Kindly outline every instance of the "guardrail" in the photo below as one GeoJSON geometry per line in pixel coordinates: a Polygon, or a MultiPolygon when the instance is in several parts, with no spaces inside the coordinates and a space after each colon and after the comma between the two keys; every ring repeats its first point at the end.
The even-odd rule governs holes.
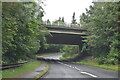
{"type": "Polygon", "coordinates": [[[0,70],[3,70],[13,68],[21,66],[26,63],[28,63],[28,61],[19,63],[11,64],[6,64],[0,65],[0,70]]]}

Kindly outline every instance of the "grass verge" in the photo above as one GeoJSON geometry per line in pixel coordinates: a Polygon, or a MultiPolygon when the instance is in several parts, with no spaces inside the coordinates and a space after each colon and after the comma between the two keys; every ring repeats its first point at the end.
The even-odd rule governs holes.
{"type": "Polygon", "coordinates": [[[64,60],[71,59],[71,57],[60,57],[61,60],[64,60]]]}
{"type": "Polygon", "coordinates": [[[79,55],[77,54],[72,55],[74,56],[63,57],[63,56],[59,58],[62,60],[67,60],[75,58],[75,57],[79,55]]]}
{"type": "Polygon", "coordinates": [[[25,73],[29,72],[33,70],[37,67],[40,66],[40,61],[32,61],[34,62],[30,62],[19,67],[14,68],[5,70],[2,71],[2,78],[15,78],[15,77],[25,73]]]}
{"type": "Polygon", "coordinates": [[[98,63],[86,61],[80,61],[82,62],[77,62],[75,63],[83,64],[91,66],[97,67],[110,70],[116,71],[120,70],[118,68],[118,65],[114,65],[106,64],[99,65],[98,63]]]}
{"type": "MultiPolygon", "coordinates": [[[[91,57],[86,57],[85,59],[78,62],[74,62],[74,63],[83,64],[85,65],[97,67],[109,70],[118,71],[120,71],[120,66],[119,68],[120,65],[116,65],[108,64],[101,64],[101,65],[96,62],[96,60],[91,57]]],[[[62,57],[59,59],[64,60],[71,59],[71,57],[62,57]]]]}
{"type": "Polygon", "coordinates": [[[49,67],[50,66],[46,65],[46,68],[39,74],[34,77],[35,78],[40,78],[41,77],[48,71],[49,67]]]}

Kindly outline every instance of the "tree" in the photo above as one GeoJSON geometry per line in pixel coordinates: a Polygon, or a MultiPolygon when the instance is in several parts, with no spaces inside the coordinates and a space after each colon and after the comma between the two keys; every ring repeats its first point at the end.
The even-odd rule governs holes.
{"type": "Polygon", "coordinates": [[[47,24],[50,24],[51,23],[49,19],[47,20],[47,24]]]}
{"type": "Polygon", "coordinates": [[[62,17],[62,21],[64,24],[64,17],[62,17]]]}
{"type": "Polygon", "coordinates": [[[58,20],[53,21],[53,24],[62,25],[64,25],[65,24],[64,19],[64,17],[61,18],[60,16],[58,20]]]}
{"type": "Polygon", "coordinates": [[[75,13],[74,11],[72,18],[72,24],[77,24],[75,17],[75,13]]]}
{"type": "Polygon", "coordinates": [[[87,44],[89,45],[89,53],[93,53],[91,54],[96,58],[97,58],[99,63],[104,63],[117,64],[117,62],[119,58],[120,51],[118,46],[120,46],[120,41],[118,40],[120,36],[120,34],[118,30],[120,30],[120,28],[117,23],[117,19],[118,15],[120,12],[118,12],[118,9],[119,7],[117,3],[94,3],[94,5],[92,6],[90,6],[90,10],[86,9],[86,13],[83,13],[80,17],[80,21],[81,27],[87,29],[88,31],[87,35],[88,34],[90,35],[87,40],[87,44]]]}
{"type": "Polygon", "coordinates": [[[59,17],[58,21],[61,22],[61,17],[59,17]]]}
{"type": "Polygon", "coordinates": [[[42,17],[41,12],[43,15],[43,9],[38,4],[33,2],[31,3],[13,3],[15,2],[7,3],[8,2],[1,4],[3,5],[2,22],[2,40],[3,38],[2,43],[3,47],[2,54],[2,62],[3,64],[8,63],[13,63],[25,60],[33,59],[35,58],[35,54],[39,49],[40,45],[40,41],[42,41],[42,40],[46,34],[47,33],[40,32],[40,30],[45,30],[45,29],[42,25],[42,17]]]}

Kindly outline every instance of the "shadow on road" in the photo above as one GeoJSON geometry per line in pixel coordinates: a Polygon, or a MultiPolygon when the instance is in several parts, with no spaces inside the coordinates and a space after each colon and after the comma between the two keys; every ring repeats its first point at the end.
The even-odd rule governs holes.
{"type": "Polygon", "coordinates": [[[49,59],[41,58],[37,58],[37,60],[39,60],[49,62],[59,62],[57,61],[62,62],[71,62],[67,60],[54,59],[49,59]]]}

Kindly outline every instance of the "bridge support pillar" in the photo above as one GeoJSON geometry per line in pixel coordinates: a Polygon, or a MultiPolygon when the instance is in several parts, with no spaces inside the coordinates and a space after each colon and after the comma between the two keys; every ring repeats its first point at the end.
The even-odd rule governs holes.
{"type": "Polygon", "coordinates": [[[83,45],[81,45],[83,44],[79,45],[79,54],[81,54],[82,48],[83,45]]]}

